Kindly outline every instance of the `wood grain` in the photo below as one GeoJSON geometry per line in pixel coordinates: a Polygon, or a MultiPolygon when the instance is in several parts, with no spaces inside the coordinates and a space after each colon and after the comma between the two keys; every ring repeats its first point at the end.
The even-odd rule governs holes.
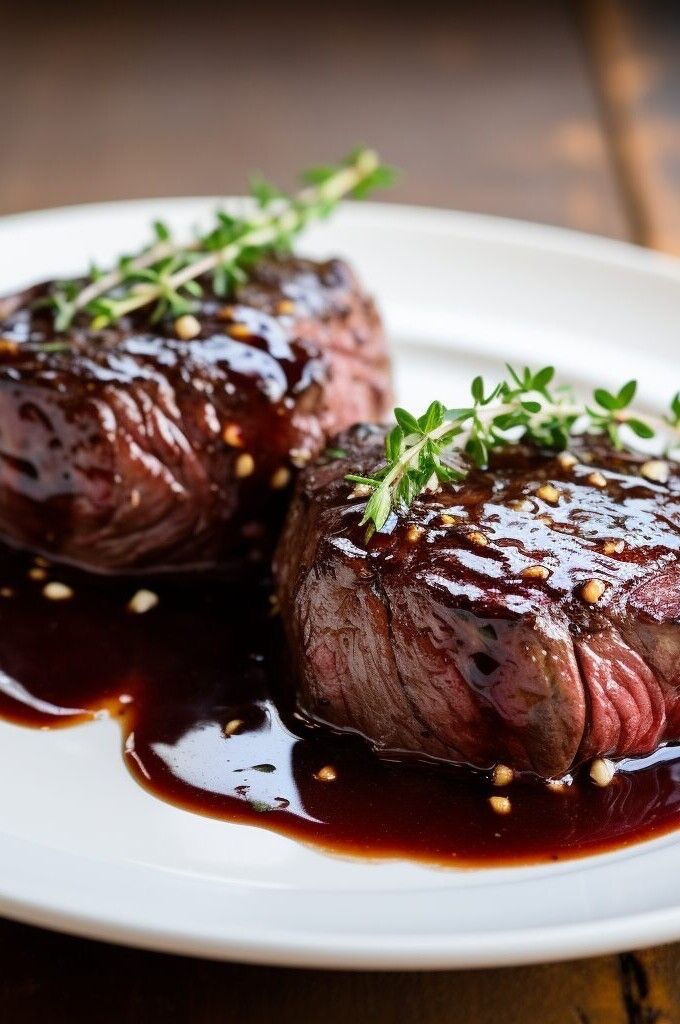
{"type": "Polygon", "coordinates": [[[676,2],[644,3],[640,0],[588,0],[578,5],[593,72],[600,94],[603,119],[622,191],[622,201],[627,213],[633,237],[638,243],[680,254],[680,5],[676,2]]]}
{"type": "Polygon", "coordinates": [[[418,7],[394,2],[327,4],[321,20],[317,5],[207,4],[164,5],[160,19],[154,5],[137,4],[126,18],[123,4],[69,4],[69,18],[56,3],[43,6],[38,34],[31,5],[15,4],[2,13],[0,95],[3,99],[2,154],[0,160],[0,212],[109,198],[240,191],[253,167],[288,182],[302,166],[342,153],[360,140],[368,140],[404,171],[403,181],[390,198],[517,216],[625,237],[628,229],[610,173],[598,112],[568,5],[555,1],[511,6],[500,2],[477,5],[426,2],[418,7]]]}

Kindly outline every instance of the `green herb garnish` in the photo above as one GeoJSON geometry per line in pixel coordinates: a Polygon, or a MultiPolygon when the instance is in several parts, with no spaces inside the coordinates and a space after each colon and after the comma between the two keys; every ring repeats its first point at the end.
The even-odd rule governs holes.
{"type": "Polygon", "coordinates": [[[94,266],[87,282],[62,282],[56,285],[48,301],[55,310],[55,330],[66,331],[78,312],[90,315],[92,329],[97,330],[113,324],[124,316],[147,306],[153,306],[152,323],[166,316],[178,317],[195,310],[203,290],[198,278],[212,273],[212,287],[219,296],[228,296],[233,287],[247,278],[249,267],[265,253],[288,251],[293,240],[311,221],[327,217],[344,197],[362,198],[373,189],[388,186],[394,179],[394,170],[381,164],[376,153],[368,148],[358,148],[336,165],[313,168],[300,175],[306,187],[294,195],[287,195],[258,176],[251,180],[251,194],[257,205],[257,211],[243,218],[219,211],[214,228],[191,243],[184,245],[175,243],[168,227],[158,220],[154,225],[155,238],[150,247],[137,256],[121,258],[115,268],[105,272],[94,266]]]}
{"type": "Polygon", "coordinates": [[[248,800],[250,807],[255,811],[259,813],[266,813],[275,810],[276,808],[269,804],[263,801],[257,800],[248,800]]]}
{"type": "Polygon", "coordinates": [[[354,491],[365,492],[368,499],[361,523],[368,524],[368,536],[383,527],[392,512],[407,508],[418,495],[443,483],[463,481],[468,471],[464,464],[454,467],[442,459],[453,448],[462,450],[475,467],[486,468],[492,450],[517,440],[531,441],[541,447],[559,451],[566,448],[571,435],[585,428],[593,432],[606,434],[617,449],[631,448],[624,431],[643,439],[653,438],[660,428],[670,434],[668,454],[680,447],[680,392],[672,399],[669,414],[665,419],[632,414],[629,410],[637,389],[637,381],[629,381],[615,394],[599,387],[593,393],[593,407],[577,402],[568,389],[551,387],[555,372],[553,367],[545,367],[534,373],[526,368],[520,373],[508,365],[508,377],[487,393],[483,379],[476,376],[471,385],[472,405],[449,410],[439,401],[432,402],[424,414],[418,418],[402,408],[395,409],[396,426],[385,437],[385,463],[369,476],[350,474],[345,478],[357,486],[354,491]]]}

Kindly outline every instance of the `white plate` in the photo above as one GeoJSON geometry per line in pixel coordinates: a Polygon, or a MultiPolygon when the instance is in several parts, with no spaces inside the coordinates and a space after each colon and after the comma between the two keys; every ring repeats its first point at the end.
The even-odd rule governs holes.
{"type": "MultiPolygon", "coordinates": [[[[680,939],[679,833],[616,853],[554,866],[475,870],[443,870],[407,862],[365,862],[328,856],[262,829],[209,820],[166,805],[143,791],[124,770],[116,725],[105,721],[47,734],[0,723],[0,909],[7,916],[84,935],[177,952],[277,964],[373,968],[417,968],[495,965],[573,957],[680,939]]],[[[312,254],[343,253],[355,261],[384,308],[394,342],[401,396],[417,407],[436,394],[455,406],[473,372],[498,373],[504,360],[555,363],[567,378],[584,387],[638,376],[642,401],[653,407],[677,385],[680,344],[680,263],[626,245],[523,224],[445,212],[370,205],[345,208],[331,223],[311,230],[302,247],[312,254]]],[[[92,206],[17,216],[0,221],[0,291],[43,276],[78,271],[90,257],[103,261],[146,240],[148,221],[161,215],[181,229],[207,217],[217,200],[185,199],[92,206]]]]}

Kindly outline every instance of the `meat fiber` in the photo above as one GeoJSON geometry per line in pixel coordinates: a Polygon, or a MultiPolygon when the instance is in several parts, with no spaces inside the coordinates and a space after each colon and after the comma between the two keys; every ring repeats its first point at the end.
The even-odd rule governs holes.
{"type": "Polygon", "coordinates": [[[328,435],[358,419],[381,420],[390,406],[389,369],[380,317],[348,266],[338,259],[320,263],[292,257],[261,260],[227,307],[207,288],[197,315],[201,332],[189,341],[178,338],[171,321],[153,325],[146,310],[96,334],[78,321],[66,335],[55,335],[51,313],[35,302],[49,291],[48,284],[0,301],[0,539],[50,557],[101,572],[152,571],[235,564],[247,557],[260,557],[282,521],[289,481],[296,470],[324,447],[328,435]]]}
{"type": "Polygon", "coordinates": [[[680,480],[677,466],[670,462],[665,483],[645,476],[665,477],[664,467],[645,465],[645,458],[615,451],[602,438],[575,439],[571,454],[558,455],[522,445],[497,452],[488,471],[472,470],[465,480],[420,497],[406,512],[391,516],[383,529],[366,542],[366,528],[358,525],[367,499],[353,496],[346,472],[370,473],[382,461],[383,429],[359,426],[333,442],[347,456],[311,465],[300,478],[275,561],[280,603],[295,672],[300,710],[314,720],[361,733],[385,756],[414,755],[487,768],[499,762],[546,777],[561,777],[580,762],[600,754],[618,757],[648,753],[664,741],[680,739],[680,480]]]}

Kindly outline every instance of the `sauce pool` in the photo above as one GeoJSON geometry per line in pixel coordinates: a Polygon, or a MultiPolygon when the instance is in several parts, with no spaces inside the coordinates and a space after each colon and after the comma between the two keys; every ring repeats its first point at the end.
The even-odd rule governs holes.
{"type": "Polygon", "coordinates": [[[264,827],[332,852],[367,857],[403,857],[440,865],[490,866],[556,861],[617,848],[666,833],[680,824],[680,748],[665,747],[651,758],[623,761],[610,786],[599,789],[582,770],[573,784],[558,792],[533,781],[517,780],[507,787],[495,788],[486,772],[380,761],[359,737],[339,736],[304,722],[295,714],[285,670],[283,641],[278,620],[271,615],[266,583],[255,581],[245,586],[217,580],[193,582],[96,579],[54,568],[41,568],[23,554],[0,550],[0,716],[21,725],[46,729],[85,722],[105,713],[116,717],[122,726],[124,759],[133,776],[151,793],[190,812],[264,827]],[[128,610],[129,599],[142,587],[154,590],[159,603],[142,615],[128,610]],[[48,581],[64,583],[74,591],[70,599],[50,600],[42,592],[48,581]],[[508,796],[511,813],[498,815],[488,802],[491,795],[508,796]]]}

